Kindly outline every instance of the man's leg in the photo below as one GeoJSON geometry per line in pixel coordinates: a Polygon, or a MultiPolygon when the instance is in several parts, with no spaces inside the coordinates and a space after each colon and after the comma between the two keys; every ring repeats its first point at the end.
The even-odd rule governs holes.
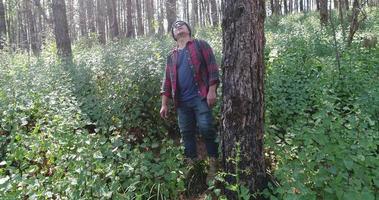
{"type": "Polygon", "coordinates": [[[207,104],[206,100],[202,100],[198,98],[195,103],[195,108],[194,108],[196,116],[197,124],[200,132],[204,139],[209,157],[214,158],[218,158],[218,144],[216,141],[216,130],[213,123],[213,119],[212,112],[208,105],[207,104]]]}
{"type": "Polygon", "coordinates": [[[183,103],[180,107],[177,108],[178,117],[178,121],[181,134],[183,139],[185,151],[185,157],[191,159],[193,159],[197,158],[196,145],[196,140],[195,136],[196,130],[196,121],[195,114],[192,109],[185,104],[187,103],[183,103]]]}

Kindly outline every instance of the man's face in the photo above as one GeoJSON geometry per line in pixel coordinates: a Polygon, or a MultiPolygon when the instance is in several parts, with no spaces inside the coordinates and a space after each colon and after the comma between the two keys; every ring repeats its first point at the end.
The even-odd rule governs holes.
{"type": "Polygon", "coordinates": [[[179,22],[176,23],[172,26],[175,38],[183,37],[185,35],[189,35],[189,31],[187,27],[184,22],[179,21],[179,22]]]}

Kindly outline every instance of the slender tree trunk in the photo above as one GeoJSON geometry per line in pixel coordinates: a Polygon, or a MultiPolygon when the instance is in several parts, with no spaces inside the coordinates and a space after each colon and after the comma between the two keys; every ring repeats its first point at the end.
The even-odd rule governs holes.
{"type": "Polygon", "coordinates": [[[74,0],[68,0],[67,9],[68,22],[70,29],[69,27],[69,31],[70,37],[72,41],[76,39],[76,34],[77,34],[76,30],[76,26],[75,19],[74,20],[75,13],[74,0]]]}
{"type": "Polygon", "coordinates": [[[71,62],[72,61],[72,57],[71,42],[69,36],[68,26],[66,12],[65,1],[63,0],[53,0],[52,3],[52,9],[54,21],[54,30],[55,36],[58,52],[57,52],[61,59],[67,62],[71,62]]]}
{"type": "Polygon", "coordinates": [[[293,0],[289,0],[289,13],[293,13],[293,0]]]}
{"type": "Polygon", "coordinates": [[[149,31],[148,31],[150,35],[154,34],[155,31],[153,25],[154,16],[153,13],[153,0],[145,0],[146,17],[147,18],[148,26],[149,31]]]}
{"type": "Polygon", "coordinates": [[[99,37],[98,39],[101,44],[105,44],[106,43],[106,39],[105,22],[106,18],[105,11],[105,0],[97,0],[96,5],[97,3],[97,19],[96,17],[97,23],[98,37],[99,37]]]}
{"type": "Polygon", "coordinates": [[[158,15],[159,20],[158,24],[159,23],[158,33],[159,35],[163,35],[165,32],[163,23],[164,17],[164,5],[163,0],[158,0],[159,4],[158,8],[159,7],[160,8],[159,17],[158,15]]]}
{"type": "Polygon", "coordinates": [[[108,15],[110,36],[111,40],[112,40],[116,39],[119,35],[119,29],[117,17],[117,11],[116,0],[107,0],[107,9],[108,15]]]}
{"type": "Polygon", "coordinates": [[[217,11],[217,4],[216,0],[210,0],[211,5],[211,9],[212,23],[213,26],[218,26],[219,23],[217,11]]]}
{"type": "Polygon", "coordinates": [[[41,50],[40,47],[38,40],[38,37],[36,29],[36,20],[32,10],[32,4],[31,0],[24,0],[24,9],[26,14],[26,18],[28,23],[29,37],[31,39],[29,39],[31,46],[32,51],[34,55],[38,56],[41,50]]]}
{"type": "Polygon", "coordinates": [[[136,0],[137,16],[137,33],[139,36],[144,35],[144,29],[142,19],[142,13],[141,4],[141,0],[136,0]]]}
{"type": "Polygon", "coordinates": [[[284,14],[288,14],[288,9],[287,0],[283,0],[284,6],[284,14]]]}
{"type": "Polygon", "coordinates": [[[347,10],[349,10],[349,0],[345,0],[346,11],[347,10]]]}
{"type": "Polygon", "coordinates": [[[360,4],[359,0],[354,0],[353,2],[352,13],[350,27],[349,31],[349,35],[347,41],[348,46],[351,46],[351,44],[353,40],[355,34],[359,27],[359,23],[360,24],[358,19],[360,11],[360,4]]]}
{"type": "Polygon", "coordinates": [[[131,0],[127,0],[127,37],[133,37],[135,36],[134,25],[133,27],[132,11],[132,2],[131,0]]]}
{"type": "Polygon", "coordinates": [[[85,36],[86,37],[88,35],[87,30],[87,23],[86,10],[85,1],[83,0],[79,0],[79,24],[81,36],[85,36]]]}
{"type": "Polygon", "coordinates": [[[196,27],[198,24],[198,0],[192,0],[192,8],[191,17],[192,21],[191,23],[193,27],[196,27]]]}
{"type": "Polygon", "coordinates": [[[303,0],[300,0],[300,10],[301,12],[304,11],[303,0]]]}
{"type": "Polygon", "coordinates": [[[320,9],[320,0],[316,0],[316,11],[319,11],[320,9]]]}
{"type": "Polygon", "coordinates": [[[25,11],[22,9],[20,9],[18,13],[19,24],[19,48],[25,50],[27,50],[29,53],[29,44],[28,37],[27,24],[26,20],[27,18],[25,15],[25,11]]]}
{"type": "Polygon", "coordinates": [[[171,30],[171,27],[174,22],[175,22],[176,18],[176,0],[166,0],[166,12],[167,16],[166,14],[168,25],[167,23],[168,27],[167,29],[170,33],[171,30]]]}
{"type": "Polygon", "coordinates": [[[6,27],[5,12],[4,3],[3,5],[3,0],[0,0],[0,49],[3,49],[4,47],[4,46],[6,39],[7,28],[6,27]]]}
{"type": "MultiPolygon", "coordinates": [[[[223,5],[223,48],[224,56],[222,64],[223,74],[223,89],[222,116],[221,120],[222,162],[225,172],[229,174],[235,174],[238,166],[238,172],[240,179],[240,184],[244,183],[247,188],[252,192],[264,189],[267,185],[267,180],[265,167],[263,147],[264,129],[264,50],[265,39],[264,34],[265,0],[252,0],[248,1],[240,0],[224,0],[223,5]],[[236,164],[229,160],[238,157],[240,161],[236,164]]],[[[228,199],[236,199],[234,195],[229,192],[227,194],[228,199]]],[[[233,183],[235,182],[235,178],[228,176],[227,181],[233,183]]],[[[259,196],[255,199],[264,199],[259,196]]]]}
{"type": "Polygon", "coordinates": [[[94,6],[94,0],[87,0],[86,5],[87,9],[88,25],[88,26],[90,33],[95,33],[96,31],[95,23],[94,6]]]}
{"type": "Polygon", "coordinates": [[[322,25],[326,25],[328,21],[328,0],[319,0],[320,4],[320,21],[322,25]]]}

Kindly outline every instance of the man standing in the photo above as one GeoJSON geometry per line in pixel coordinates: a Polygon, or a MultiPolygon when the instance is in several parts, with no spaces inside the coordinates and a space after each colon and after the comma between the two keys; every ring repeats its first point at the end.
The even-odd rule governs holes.
{"type": "Polygon", "coordinates": [[[210,166],[207,178],[207,182],[214,177],[216,170],[216,166],[218,155],[218,145],[216,141],[216,131],[213,123],[212,108],[216,101],[216,90],[219,83],[219,76],[218,67],[212,49],[207,42],[200,40],[192,39],[190,26],[185,21],[177,21],[172,24],[171,31],[172,35],[177,44],[168,57],[161,93],[162,97],[162,104],[160,114],[162,118],[167,118],[168,112],[168,102],[171,97],[174,101],[178,116],[178,122],[181,134],[183,139],[185,151],[185,156],[191,163],[197,158],[196,145],[196,134],[198,130],[204,139],[207,150],[210,166]]]}

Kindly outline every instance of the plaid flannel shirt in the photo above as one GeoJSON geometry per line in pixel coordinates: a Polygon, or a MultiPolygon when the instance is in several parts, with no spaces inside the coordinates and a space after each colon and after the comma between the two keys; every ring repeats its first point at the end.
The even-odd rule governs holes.
{"type": "MultiPolygon", "coordinates": [[[[206,98],[209,90],[209,86],[219,83],[219,69],[214,56],[212,49],[206,41],[193,39],[186,44],[190,56],[190,60],[189,64],[193,72],[195,83],[198,87],[199,91],[198,92],[202,98],[206,98]]],[[[168,55],[167,60],[164,77],[161,90],[161,95],[164,95],[170,98],[174,99],[175,105],[177,105],[177,78],[178,49],[176,48],[168,55]]]]}

